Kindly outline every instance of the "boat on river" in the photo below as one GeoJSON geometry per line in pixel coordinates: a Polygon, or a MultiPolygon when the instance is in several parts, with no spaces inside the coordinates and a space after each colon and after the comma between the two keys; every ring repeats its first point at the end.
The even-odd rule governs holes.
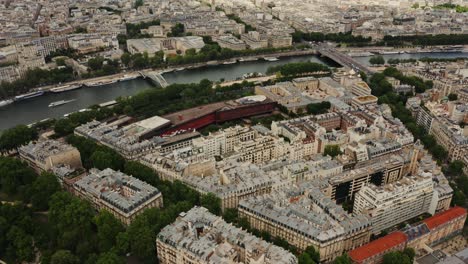
{"type": "Polygon", "coordinates": [[[48,107],[55,107],[59,106],[75,101],[75,99],[71,99],[73,100],[62,100],[50,103],[48,107]]]}
{"type": "Polygon", "coordinates": [[[59,93],[73,90],[78,89],[82,87],[82,84],[80,83],[77,84],[67,85],[56,87],[49,90],[54,93],[59,93]]]}
{"type": "Polygon", "coordinates": [[[90,87],[95,87],[111,84],[115,83],[119,80],[116,80],[112,79],[114,80],[109,80],[94,82],[89,82],[84,84],[85,86],[90,87]]]}
{"type": "Polygon", "coordinates": [[[271,62],[278,61],[279,59],[275,57],[264,57],[264,60],[271,62]]]}
{"type": "Polygon", "coordinates": [[[35,91],[37,92],[33,92],[17,96],[13,99],[16,101],[20,101],[33,98],[40,96],[42,96],[44,93],[44,91],[35,91]]]}
{"type": "Polygon", "coordinates": [[[237,61],[241,62],[245,62],[256,61],[259,59],[255,57],[248,57],[246,58],[241,58],[237,61]]]}
{"type": "Polygon", "coordinates": [[[223,62],[224,65],[228,65],[237,63],[237,61],[235,60],[231,60],[229,61],[223,62]]]}
{"type": "Polygon", "coordinates": [[[131,76],[133,75],[124,75],[123,77],[118,80],[121,81],[119,82],[132,80],[137,78],[139,77],[137,75],[131,76]]]}
{"type": "Polygon", "coordinates": [[[14,101],[10,99],[6,99],[8,100],[4,100],[0,101],[0,107],[3,107],[13,103],[14,101]]]}

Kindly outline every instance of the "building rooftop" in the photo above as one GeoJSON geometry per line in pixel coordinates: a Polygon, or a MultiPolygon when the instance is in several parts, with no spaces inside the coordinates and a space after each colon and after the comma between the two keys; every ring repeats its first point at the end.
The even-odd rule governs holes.
{"type": "Polygon", "coordinates": [[[169,125],[170,124],[170,120],[158,116],[154,116],[154,117],[149,118],[132,124],[124,128],[125,132],[124,133],[128,136],[135,136],[139,138],[139,137],[143,136],[148,133],[162,128],[169,125]]]}
{"type": "Polygon", "coordinates": [[[322,243],[335,239],[366,227],[370,226],[369,220],[364,215],[358,215],[354,216],[349,214],[339,205],[338,205],[318,189],[315,185],[320,185],[320,180],[304,183],[297,187],[285,187],[266,195],[244,199],[239,202],[239,207],[245,210],[261,216],[267,219],[274,219],[275,223],[279,224],[290,230],[322,243]]]}
{"type": "Polygon", "coordinates": [[[348,254],[353,261],[360,263],[369,258],[383,253],[397,246],[406,242],[407,236],[403,232],[397,231],[373,241],[360,247],[348,252],[348,254]]]}
{"type": "Polygon", "coordinates": [[[40,141],[35,143],[31,142],[27,145],[20,147],[19,150],[20,154],[25,155],[34,160],[44,163],[47,158],[54,155],[75,149],[73,146],[54,140],[48,140],[44,141],[40,141]]]}
{"type": "Polygon", "coordinates": [[[89,174],[78,181],[74,183],[75,187],[94,197],[97,199],[101,199],[126,214],[130,214],[141,205],[152,198],[160,195],[160,191],[154,187],[140,180],[109,168],[104,170],[92,169],[89,174]]]}
{"type": "Polygon", "coordinates": [[[265,261],[261,263],[277,263],[292,264],[297,263],[296,256],[280,247],[271,244],[243,230],[225,222],[222,218],[211,214],[206,208],[200,207],[194,207],[186,213],[181,213],[175,222],[163,228],[156,239],[173,247],[186,250],[193,254],[198,258],[209,263],[240,263],[238,256],[240,250],[245,250],[247,255],[254,259],[259,260],[264,257],[265,261]]]}
{"type": "Polygon", "coordinates": [[[467,214],[467,210],[464,208],[457,206],[454,207],[449,209],[443,212],[437,214],[423,221],[427,226],[430,230],[437,228],[437,227],[446,223],[454,219],[462,216],[467,214]]]}

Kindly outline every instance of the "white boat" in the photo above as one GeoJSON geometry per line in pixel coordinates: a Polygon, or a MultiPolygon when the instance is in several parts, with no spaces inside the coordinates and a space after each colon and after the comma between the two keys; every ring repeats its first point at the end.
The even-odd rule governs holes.
{"type": "Polygon", "coordinates": [[[85,83],[85,86],[90,87],[95,87],[111,84],[115,83],[119,80],[110,80],[106,81],[102,81],[94,82],[85,83]]]}
{"type": "Polygon", "coordinates": [[[111,101],[99,104],[99,107],[107,107],[117,104],[117,101],[113,100],[111,101]]]}
{"type": "Polygon", "coordinates": [[[241,58],[240,57],[239,62],[244,62],[257,61],[258,59],[259,58],[251,57],[249,58],[241,58]]]}
{"type": "Polygon", "coordinates": [[[118,80],[121,81],[127,81],[132,80],[138,78],[138,76],[126,75],[123,76],[123,77],[118,80]]]}
{"type": "Polygon", "coordinates": [[[264,60],[272,62],[280,60],[278,58],[274,57],[264,57],[264,60]]]}
{"type": "Polygon", "coordinates": [[[380,54],[385,55],[400,54],[400,52],[398,51],[381,51],[380,54]]]}
{"type": "Polygon", "coordinates": [[[80,83],[72,85],[66,85],[58,87],[57,87],[50,89],[51,92],[56,93],[60,93],[62,92],[69,91],[81,88],[82,86],[82,84],[80,83]]]}
{"type": "Polygon", "coordinates": [[[373,53],[369,52],[352,52],[347,54],[350,56],[353,57],[366,57],[374,55],[373,53]]]}
{"type": "Polygon", "coordinates": [[[182,67],[183,68],[178,68],[174,70],[176,71],[182,71],[186,69],[182,67]]]}
{"type": "Polygon", "coordinates": [[[228,65],[237,63],[237,61],[235,60],[231,60],[233,61],[229,61],[223,62],[224,65],[228,65]]]}
{"type": "Polygon", "coordinates": [[[19,101],[29,99],[36,97],[41,96],[44,94],[44,91],[35,91],[37,92],[33,92],[17,96],[16,95],[14,101],[19,101]]]}
{"type": "Polygon", "coordinates": [[[253,72],[251,73],[247,73],[242,76],[242,79],[247,79],[252,78],[265,76],[261,73],[257,72],[253,72]]]}
{"type": "Polygon", "coordinates": [[[50,103],[48,107],[55,107],[59,106],[75,101],[75,99],[71,99],[73,100],[62,100],[50,103]]]}
{"type": "Polygon", "coordinates": [[[13,100],[9,99],[5,100],[0,101],[0,107],[6,106],[14,102],[13,100]]]}

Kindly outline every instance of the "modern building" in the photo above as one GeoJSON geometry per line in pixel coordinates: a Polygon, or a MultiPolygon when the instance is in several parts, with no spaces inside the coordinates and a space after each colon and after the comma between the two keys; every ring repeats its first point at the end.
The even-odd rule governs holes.
{"type": "Polygon", "coordinates": [[[417,114],[417,116],[416,121],[418,125],[423,126],[426,131],[429,132],[431,129],[433,122],[434,118],[430,111],[425,107],[420,107],[419,111],[417,114]]]}
{"type": "Polygon", "coordinates": [[[393,183],[378,187],[372,184],[366,185],[356,194],[353,209],[353,214],[363,214],[368,215],[372,223],[372,233],[377,234],[402,222],[428,212],[430,207],[433,194],[433,184],[431,175],[423,173],[419,176],[409,176],[393,183]]]}
{"type": "Polygon", "coordinates": [[[225,222],[221,217],[211,214],[206,208],[200,207],[194,207],[185,213],[181,213],[175,222],[163,228],[157,236],[156,242],[157,254],[159,263],[168,264],[188,263],[195,264],[222,263],[245,263],[268,264],[297,264],[298,260],[293,254],[280,247],[271,244],[261,239],[254,236],[246,231],[225,222]]]}
{"type": "Polygon", "coordinates": [[[373,106],[377,105],[378,99],[376,96],[370,95],[365,95],[363,96],[358,96],[353,98],[351,104],[352,106],[359,107],[373,106]]]}
{"type": "Polygon", "coordinates": [[[211,124],[216,123],[224,122],[251,116],[270,113],[275,109],[277,103],[263,96],[247,96],[236,100],[232,100],[214,103],[184,110],[176,112],[163,116],[163,118],[170,120],[172,125],[169,129],[165,130],[163,134],[168,135],[178,131],[189,131],[195,129],[199,129],[211,124]]]}
{"type": "Polygon", "coordinates": [[[163,206],[163,198],[161,192],[154,187],[133,177],[109,168],[104,170],[92,169],[90,173],[74,183],[74,193],[78,196],[89,201],[98,211],[102,209],[107,210],[123,223],[128,225],[140,214],[146,209],[155,207],[159,208],[163,206]]]}
{"type": "Polygon", "coordinates": [[[364,96],[371,95],[371,88],[363,81],[357,81],[359,82],[355,82],[352,86],[352,93],[357,96],[364,96]]]}
{"type": "Polygon", "coordinates": [[[64,165],[68,165],[73,168],[77,169],[82,168],[82,165],[80,153],[75,147],[55,140],[45,140],[47,141],[32,142],[19,148],[18,151],[20,158],[25,161],[34,169],[38,172],[47,171],[51,171],[53,167],[64,165]]]}

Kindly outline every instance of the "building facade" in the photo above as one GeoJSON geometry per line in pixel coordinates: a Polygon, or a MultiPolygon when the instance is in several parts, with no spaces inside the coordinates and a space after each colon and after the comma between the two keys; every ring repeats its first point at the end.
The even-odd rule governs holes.
{"type": "Polygon", "coordinates": [[[82,168],[82,165],[80,153],[76,148],[70,145],[53,140],[46,140],[26,145],[19,148],[18,151],[20,158],[25,161],[34,169],[38,172],[47,171],[51,171],[53,167],[63,165],[68,165],[73,168],[77,169],[82,168]]]}

